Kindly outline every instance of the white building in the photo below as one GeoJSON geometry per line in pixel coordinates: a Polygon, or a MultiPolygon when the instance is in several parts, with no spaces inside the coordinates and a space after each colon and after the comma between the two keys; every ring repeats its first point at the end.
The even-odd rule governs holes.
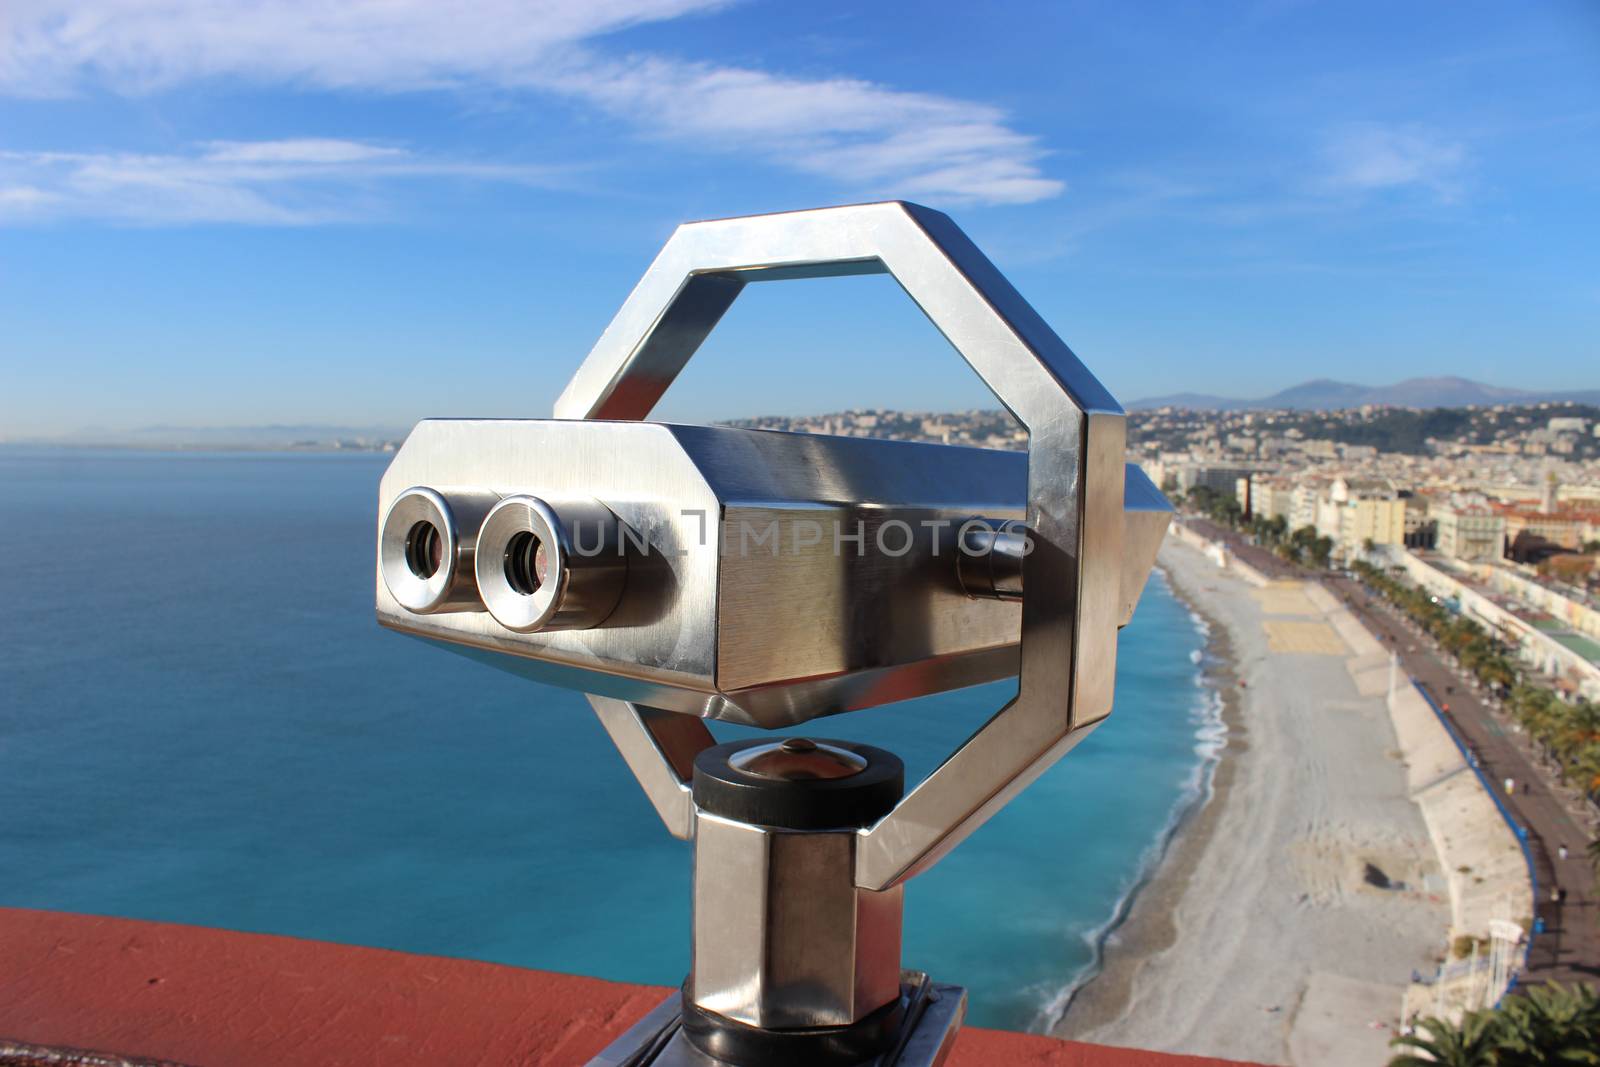
{"type": "Polygon", "coordinates": [[[1404,545],[1406,524],[1406,505],[1394,484],[1386,479],[1339,477],[1329,487],[1327,493],[1318,497],[1318,531],[1335,542],[1335,553],[1346,560],[1360,555],[1369,541],[1374,545],[1404,545]]]}
{"type": "Polygon", "coordinates": [[[1430,508],[1430,515],[1436,522],[1436,549],[1442,554],[1466,561],[1501,559],[1504,553],[1505,518],[1481,503],[1444,503],[1430,508]]]}

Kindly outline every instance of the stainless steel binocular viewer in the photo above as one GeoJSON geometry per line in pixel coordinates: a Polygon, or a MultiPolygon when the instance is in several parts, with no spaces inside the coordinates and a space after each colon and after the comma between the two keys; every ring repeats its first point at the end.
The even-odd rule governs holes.
{"type": "Polygon", "coordinates": [[[583,691],[672,834],[695,841],[693,966],[683,988],[594,1062],[615,1065],[935,1064],[943,1058],[965,1010],[965,992],[900,968],[901,885],[937,860],[1110,713],[1118,628],[1130,619],[1171,513],[1143,472],[1123,461],[1123,413],[1108,393],[947,217],[915,205],[888,203],[685,224],[676,231],[569,384],[551,420],[429,420],[418,425],[394,459],[380,486],[376,598],[382,625],[475,651],[534,679],[583,691]],[[747,283],[871,272],[890,272],[1028,431],[1027,454],[940,445],[640,422],[747,283]],[[1015,675],[1018,694],[926,780],[904,794],[900,761],[880,748],[810,737],[716,745],[705,719],[772,728],[1015,675]]]}

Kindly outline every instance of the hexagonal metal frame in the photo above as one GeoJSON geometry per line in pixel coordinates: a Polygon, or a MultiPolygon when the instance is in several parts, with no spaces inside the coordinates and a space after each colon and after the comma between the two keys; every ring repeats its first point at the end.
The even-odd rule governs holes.
{"type": "MultiPolygon", "coordinates": [[[[1124,414],[1118,403],[948,216],[914,204],[889,202],[682,224],[669,239],[557,401],[556,418],[643,420],[748,282],[875,273],[889,273],[1029,433],[1027,526],[1035,548],[1025,560],[1018,694],[858,842],[857,883],[882,890],[926,869],[1064,754],[1111,711],[1122,564],[1124,414]]],[[[591,695],[596,710],[673,834],[688,837],[693,820],[684,777],[685,725],[662,731],[661,712],[591,695]]]]}

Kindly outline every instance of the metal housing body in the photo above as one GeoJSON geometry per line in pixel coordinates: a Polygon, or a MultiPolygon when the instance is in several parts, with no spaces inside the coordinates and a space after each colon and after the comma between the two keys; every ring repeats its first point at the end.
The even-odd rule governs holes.
{"type": "MultiPolygon", "coordinates": [[[[1027,477],[1024,455],[957,447],[708,427],[597,421],[430,420],[419,424],[392,463],[380,486],[380,513],[411,486],[428,485],[447,496],[465,491],[595,498],[623,522],[630,569],[620,601],[605,623],[594,628],[523,633],[508,629],[484,610],[421,614],[403,608],[391,594],[380,563],[376,585],[378,620],[404,632],[512,656],[497,664],[533,678],[668,710],[769,728],[1016,674],[1021,615],[1018,603],[966,596],[957,579],[957,531],[972,516],[1020,520],[1027,477]]],[[[580,526],[576,541],[593,536],[580,526]]]]}

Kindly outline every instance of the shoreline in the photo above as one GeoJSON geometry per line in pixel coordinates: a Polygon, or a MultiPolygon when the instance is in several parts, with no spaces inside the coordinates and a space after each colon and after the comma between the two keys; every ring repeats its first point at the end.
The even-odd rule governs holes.
{"type": "Polygon", "coordinates": [[[1175,568],[1157,563],[1173,595],[1204,627],[1199,687],[1222,705],[1218,714],[1223,732],[1217,751],[1200,761],[1200,789],[1157,844],[1159,855],[1127,894],[1092,944],[1095,957],[1085,974],[1076,977],[1042,1032],[1065,1038],[1111,1022],[1124,1014],[1132,998],[1134,983],[1145,959],[1175,943],[1178,931],[1172,917],[1177,901],[1212,840],[1236,776],[1237,757],[1248,748],[1247,732],[1241,712],[1237,682],[1239,673],[1232,636],[1219,618],[1204,608],[1200,599],[1180,582],[1175,568]]]}

